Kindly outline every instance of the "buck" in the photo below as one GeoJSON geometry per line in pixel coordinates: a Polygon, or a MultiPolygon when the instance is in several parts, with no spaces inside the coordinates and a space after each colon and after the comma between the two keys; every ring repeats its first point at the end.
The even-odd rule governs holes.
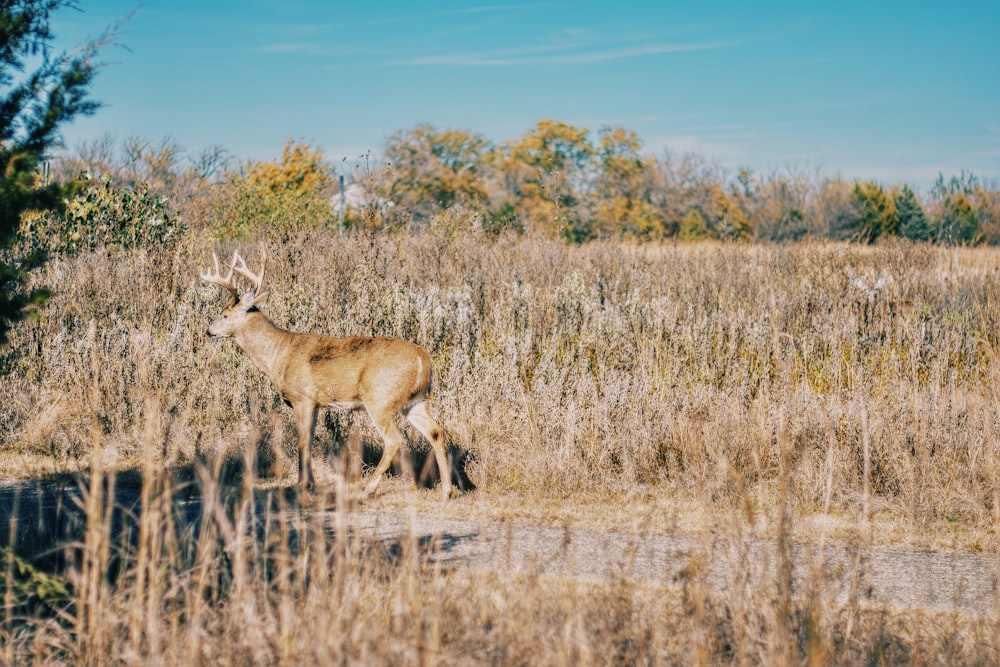
{"type": "Polygon", "coordinates": [[[365,496],[373,494],[405,439],[395,421],[400,413],[429,441],[436,457],[444,498],[451,496],[451,479],[442,430],[428,413],[425,403],[431,390],[432,372],[430,356],[423,348],[398,338],[355,336],[341,338],[318,334],[289,332],[276,326],[259,309],[267,302],[267,294],[262,291],[267,259],[263,250],[260,274],[253,273],[237,250],[233,256],[226,276],[222,277],[218,255],[213,253],[214,268],[200,272],[201,280],[226,288],[234,300],[208,328],[207,335],[217,338],[233,338],[255,366],[267,375],[283,399],[293,408],[297,429],[299,485],[305,489],[315,488],[310,451],[318,408],[324,406],[366,410],[384,441],[383,454],[365,491],[365,496]],[[249,280],[253,287],[241,295],[233,278],[234,272],[249,280]]]}

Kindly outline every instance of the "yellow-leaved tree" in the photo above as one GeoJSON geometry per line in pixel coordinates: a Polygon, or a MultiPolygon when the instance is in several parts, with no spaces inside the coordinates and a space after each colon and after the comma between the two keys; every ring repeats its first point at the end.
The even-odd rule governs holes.
{"type": "Polygon", "coordinates": [[[708,185],[708,195],[702,206],[702,212],[714,236],[725,239],[736,240],[748,239],[750,235],[750,225],[746,214],[739,205],[737,199],[726,192],[720,183],[714,182],[708,185]]]}
{"type": "Polygon", "coordinates": [[[638,238],[654,238],[664,235],[663,215],[653,207],[650,200],[650,189],[652,185],[650,174],[652,160],[641,155],[641,143],[635,132],[621,127],[604,126],[599,130],[600,142],[596,152],[597,170],[593,193],[595,200],[592,234],[603,236],[629,235],[638,238]]]}
{"type": "Polygon", "coordinates": [[[246,178],[249,184],[266,189],[274,193],[288,192],[305,193],[328,193],[333,183],[332,171],[326,163],[322,150],[314,147],[309,143],[301,143],[289,139],[284,146],[280,161],[262,162],[251,161],[246,167],[246,178]]]}
{"type": "Polygon", "coordinates": [[[493,154],[493,164],[504,191],[510,195],[518,215],[554,235],[562,235],[573,240],[580,240],[589,236],[583,221],[581,208],[588,167],[595,150],[588,137],[588,129],[544,118],[531,130],[515,141],[508,142],[493,154]]]}
{"type": "Polygon", "coordinates": [[[485,155],[489,148],[489,142],[480,135],[453,129],[439,129],[425,123],[407,131],[399,132],[390,137],[385,147],[388,181],[384,198],[408,214],[417,218],[425,218],[439,210],[445,210],[460,204],[478,206],[485,204],[488,198],[483,172],[485,155]]]}
{"type": "Polygon", "coordinates": [[[313,227],[329,223],[333,216],[332,196],[334,179],[332,169],[327,165],[322,150],[310,144],[289,139],[284,146],[280,160],[268,162],[250,161],[239,172],[228,172],[218,188],[218,196],[213,199],[212,209],[213,229],[219,237],[238,238],[262,231],[276,240],[282,240],[295,229],[313,227]]]}

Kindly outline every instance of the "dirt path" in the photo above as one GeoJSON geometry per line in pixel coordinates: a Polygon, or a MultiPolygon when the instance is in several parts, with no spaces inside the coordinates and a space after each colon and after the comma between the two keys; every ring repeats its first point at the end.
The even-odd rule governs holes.
{"type": "MultiPolygon", "coordinates": [[[[431,556],[446,566],[577,577],[592,580],[623,580],[654,585],[676,585],[684,576],[694,576],[720,592],[760,591],[777,577],[777,549],[774,542],[749,541],[727,536],[699,538],[575,528],[563,528],[512,522],[501,523],[390,512],[359,511],[341,515],[328,511],[325,517],[332,531],[347,529],[390,544],[411,537],[431,547],[431,556]]],[[[997,555],[970,555],[873,548],[858,552],[842,546],[812,547],[792,546],[791,555],[795,591],[815,590],[832,603],[845,603],[853,590],[861,602],[990,616],[995,613],[1000,559],[997,555]],[[853,573],[861,574],[852,588],[853,573]]],[[[21,554],[53,552],[52,546],[81,540],[86,521],[77,484],[0,485],[0,545],[11,545],[21,554]]],[[[115,530],[123,530],[135,522],[138,510],[138,488],[116,488],[115,530]]],[[[199,498],[177,502],[178,523],[193,526],[201,515],[199,498]]]]}
{"type": "MultiPolygon", "coordinates": [[[[739,586],[754,586],[763,581],[774,581],[777,568],[777,548],[773,542],[741,541],[725,538],[690,538],[499,523],[422,516],[388,515],[362,512],[352,519],[351,526],[366,535],[386,541],[412,537],[426,544],[435,544],[434,557],[448,566],[504,570],[516,573],[551,574],[598,580],[623,578],[629,581],[663,585],[675,584],[686,574],[696,570],[716,590],[733,590],[739,586]]],[[[939,611],[957,611],[986,616],[993,615],[997,591],[998,557],[877,549],[854,550],[837,546],[821,548],[792,546],[794,590],[803,591],[813,580],[824,597],[835,603],[846,602],[851,591],[852,572],[860,572],[860,581],[854,588],[862,602],[939,611]]]]}

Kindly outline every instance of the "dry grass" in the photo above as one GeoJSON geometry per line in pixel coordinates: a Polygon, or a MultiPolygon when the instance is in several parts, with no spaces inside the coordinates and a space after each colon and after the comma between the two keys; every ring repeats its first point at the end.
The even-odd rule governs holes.
{"type": "MultiPolygon", "coordinates": [[[[456,224],[440,224],[421,234],[371,236],[314,231],[269,248],[271,296],[267,315],[290,330],[399,335],[429,348],[436,364],[434,404],[453,446],[469,453],[464,469],[479,490],[443,507],[429,494],[383,494],[365,508],[400,507],[500,520],[514,519],[702,534],[892,545],[995,553],[1000,471],[997,344],[1000,319],[1000,253],[991,249],[949,250],[900,244],[874,247],[822,244],[789,246],[592,244],[580,247],[514,235],[489,242],[456,224]]],[[[144,495],[135,534],[116,538],[98,494],[91,494],[85,535],[70,568],[71,599],[58,618],[34,612],[27,622],[8,604],[1,645],[17,663],[283,664],[360,662],[378,664],[923,663],[996,664],[998,620],[871,609],[855,600],[837,603],[790,588],[778,562],[769,589],[708,588],[695,567],[669,591],[644,586],[444,571],[411,543],[379,548],[324,525],[320,513],[260,510],[259,490],[294,484],[292,421],[269,385],[232,344],[207,339],[203,330],[223,305],[217,290],[196,278],[212,247],[190,236],[169,257],[109,250],[51,262],[36,279],[57,289],[41,323],[23,325],[12,337],[0,386],[1,477],[26,481],[57,470],[134,471],[144,495]],[[196,535],[179,519],[168,471],[184,471],[204,502],[196,535]],[[240,476],[227,477],[226,461],[250,461],[240,476]]],[[[376,442],[361,418],[334,414],[322,419],[315,447],[319,485],[337,488],[338,454],[349,431],[376,442]]]]}

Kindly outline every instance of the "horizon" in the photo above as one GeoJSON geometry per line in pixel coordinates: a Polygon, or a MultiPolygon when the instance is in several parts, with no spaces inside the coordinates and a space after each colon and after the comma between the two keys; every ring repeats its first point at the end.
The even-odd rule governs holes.
{"type": "Polygon", "coordinates": [[[888,185],[907,183],[924,195],[940,174],[947,179],[968,172],[990,183],[1000,179],[1000,44],[992,35],[1000,24],[1000,3],[944,11],[927,3],[844,3],[819,9],[779,3],[748,9],[727,1],[688,7],[648,3],[549,2],[494,5],[447,2],[425,9],[394,1],[359,6],[303,2],[179,2],[141,7],[117,0],[97,0],[52,15],[56,49],[69,49],[130,15],[113,46],[102,51],[103,65],[92,86],[92,97],[104,105],[94,116],[75,120],[62,132],[68,150],[110,134],[117,142],[133,136],[156,142],[170,136],[191,156],[218,145],[238,160],[275,160],[288,139],[312,142],[335,167],[380,152],[389,136],[423,124],[475,132],[496,143],[516,139],[547,117],[596,132],[604,124],[634,130],[649,155],[693,153],[731,173],[746,166],[759,175],[794,170],[816,171],[829,178],[872,180],[888,185]]]}

